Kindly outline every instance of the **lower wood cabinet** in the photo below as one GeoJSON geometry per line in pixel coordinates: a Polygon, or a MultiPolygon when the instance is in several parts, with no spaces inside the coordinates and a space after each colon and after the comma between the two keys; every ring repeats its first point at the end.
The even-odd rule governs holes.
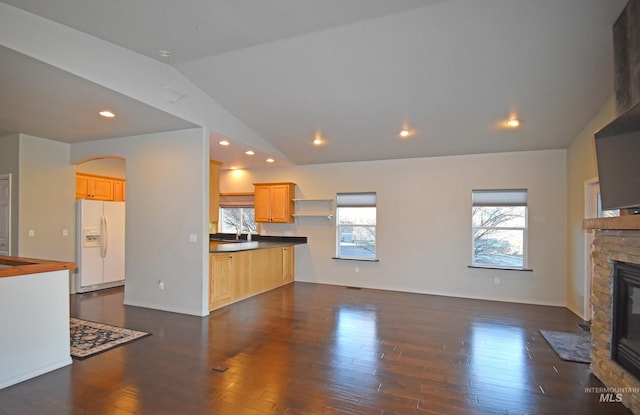
{"type": "Polygon", "coordinates": [[[214,309],[222,305],[228,304],[232,297],[232,289],[233,269],[232,264],[233,256],[229,254],[216,254],[214,255],[210,255],[209,274],[209,310],[214,309]]]}
{"type": "Polygon", "coordinates": [[[224,306],[281,286],[293,282],[295,275],[295,246],[290,246],[283,247],[263,249],[230,253],[218,253],[210,254],[209,279],[209,310],[211,311],[224,306]]]}
{"type": "Polygon", "coordinates": [[[293,246],[282,247],[283,251],[283,256],[282,260],[283,266],[283,280],[286,282],[293,282],[295,275],[295,247],[293,246]]]}

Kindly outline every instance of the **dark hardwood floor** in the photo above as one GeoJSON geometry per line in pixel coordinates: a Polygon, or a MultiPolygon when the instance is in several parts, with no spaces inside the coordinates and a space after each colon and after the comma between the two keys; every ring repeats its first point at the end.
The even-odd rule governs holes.
{"type": "Polygon", "coordinates": [[[600,394],[586,393],[584,388],[603,385],[589,373],[589,365],[560,361],[537,330],[579,331],[580,319],[564,308],[524,305],[302,283],[296,283],[218,310],[206,319],[122,305],[122,288],[72,296],[71,314],[75,317],[151,332],[151,336],[13,386],[0,390],[0,414],[238,414],[259,415],[398,414],[626,414],[631,413],[619,403],[599,402],[600,394]],[[224,373],[211,369],[219,364],[229,368],[224,373]]]}

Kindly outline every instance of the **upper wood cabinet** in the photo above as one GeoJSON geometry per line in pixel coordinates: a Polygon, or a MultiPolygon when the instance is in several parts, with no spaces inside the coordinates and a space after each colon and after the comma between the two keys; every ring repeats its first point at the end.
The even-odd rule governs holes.
{"type": "MultiPolygon", "coordinates": [[[[210,160],[209,175],[209,199],[210,197],[209,206],[209,223],[213,222],[217,225],[219,218],[220,197],[219,193],[220,170],[222,163],[214,160],[210,160]]],[[[217,229],[210,229],[213,233],[217,232],[217,229]]]]}
{"type": "Polygon", "coordinates": [[[125,201],[126,197],[126,181],[124,180],[118,179],[114,179],[113,182],[113,201],[125,201]]]}
{"type": "Polygon", "coordinates": [[[287,183],[266,183],[254,184],[255,188],[254,194],[255,222],[286,223],[293,223],[294,219],[293,215],[294,209],[295,183],[285,182],[287,183]]]}
{"type": "Polygon", "coordinates": [[[82,173],[76,173],[76,199],[87,199],[109,201],[125,201],[125,189],[126,185],[124,180],[120,179],[86,174],[82,173]]]}

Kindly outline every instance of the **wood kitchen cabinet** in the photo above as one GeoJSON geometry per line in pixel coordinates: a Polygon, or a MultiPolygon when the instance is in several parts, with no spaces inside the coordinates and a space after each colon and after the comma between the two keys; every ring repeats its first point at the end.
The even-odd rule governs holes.
{"type": "Polygon", "coordinates": [[[255,222],[282,223],[293,223],[294,203],[293,199],[295,195],[295,183],[285,182],[287,183],[265,183],[255,184],[254,194],[255,222]]]}
{"type": "Polygon", "coordinates": [[[290,282],[294,281],[295,271],[295,247],[293,246],[282,247],[282,264],[283,272],[282,277],[285,282],[290,282]]]}
{"type": "Polygon", "coordinates": [[[76,199],[86,199],[108,201],[125,201],[126,181],[122,179],[80,173],[76,173],[76,199]]]}
{"type": "Polygon", "coordinates": [[[125,201],[126,189],[126,184],[125,180],[118,179],[114,179],[113,182],[113,201],[125,201]]]}
{"type": "Polygon", "coordinates": [[[252,273],[251,268],[251,260],[253,251],[242,251],[233,253],[233,274],[232,297],[235,299],[246,298],[251,296],[251,287],[250,282],[252,273]]]}
{"type": "Polygon", "coordinates": [[[281,286],[293,282],[295,269],[294,264],[294,258],[295,250],[293,246],[282,247],[225,253],[216,253],[210,254],[209,274],[209,310],[211,311],[281,286]]]}
{"type": "Polygon", "coordinates": [[[229,254],[210,254],[209,275],[209,309],[211,310],[223,305],[228,304],[232,298],[233,282],[233,255],[229,254]]]}
{"type": "Polygon", "coordinates": [[[210,160],[209,171],[209,223],[215,222],[215,229],[210,229],[211,234],[217,232],[217,224],[219,219],[220,197],[219,185],[220,179],[220,170],[222,163],[214,160],[210,160]]]}
{"type": "Polygon", "coordinates": [[[252,275],[250,286],[252,292],[262,292],[278,286],[282,285],[282,248],[267,249],[254,251],[252,255],[251,267],[252,275]]]}
{"type": "Polygon", "coordinates": [[[113,200],[114,193],[113,190],[113,179],[104,177],[82,174],[76,174],[76,199],[82,199],[105,200],[109,201],[113,200]]]}

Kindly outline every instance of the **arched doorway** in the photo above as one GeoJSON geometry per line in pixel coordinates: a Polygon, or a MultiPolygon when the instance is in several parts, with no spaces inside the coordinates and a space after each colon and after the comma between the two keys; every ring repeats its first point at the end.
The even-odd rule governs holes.
{"type": "Polygon", "coordinates": [[[84,159],[76,163],[76,263],[78,267],[74,283],[74,292],[84,292],[124,285],[125,281],[125,234],[126,162],[124,158],[115,156],[99,156],[84,159]]]}

